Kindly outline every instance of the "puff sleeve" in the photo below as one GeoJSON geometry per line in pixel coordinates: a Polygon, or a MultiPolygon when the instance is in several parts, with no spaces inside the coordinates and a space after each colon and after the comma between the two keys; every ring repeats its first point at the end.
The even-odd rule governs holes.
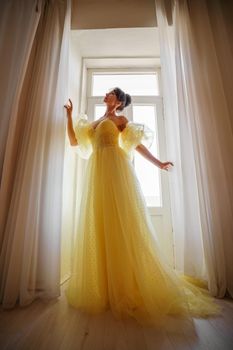
{"type": "Polygon", "coordinates": [[[124,150],[131,160],[133,159],[134,151],[134,150],[141,142],[145,147],[150,148],[153,142],[154,138],[154,131],[151,129],[146,125],[142,123],[137,123],[130,121],[129,121],[123,131],[120,133],[119,138],[119,143],[120,147],[124,150]]]}
{"type": "Polygon", "coordinates": [[[78,145],[72,147],[77,154],[82,158],[84,159],[88,159],[92,153],[93,150],[92,143],[93,128],[88,120],[88,118],[86,114],[80,114],[74,127],[75,135],[77,139],[78,143],[78,145]]]}

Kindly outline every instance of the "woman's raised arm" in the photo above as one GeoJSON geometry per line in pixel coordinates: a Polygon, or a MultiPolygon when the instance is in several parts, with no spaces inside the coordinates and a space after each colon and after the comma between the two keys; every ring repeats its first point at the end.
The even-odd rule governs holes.
{"type": "Polygon", "coordinates": [[[78,145],[78,140],[76,138],[73,126],[72,116],[73,106],[72,101],[69,99],[70,104],[67,103],[67,104],[63,106],[66,108],[67,112],[67,129],[70,142],[71,145],[73,146],[78,145]]]}

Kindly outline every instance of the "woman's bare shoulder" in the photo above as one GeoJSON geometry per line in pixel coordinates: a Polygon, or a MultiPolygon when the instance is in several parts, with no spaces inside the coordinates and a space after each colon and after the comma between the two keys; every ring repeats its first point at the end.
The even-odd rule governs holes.
{"type": "Polygon", "coordinates": [[[123,131],[125,128],[128,122],[128,119],[123,115],[122,115],[118,117],[120,122],[119,123],[120,130],[123,131]]]}
{"type": "Polygon", "coordinates": [[[123,115],[122,115],[118,117],[120,119],[121,123],[119,124],[127,124],[128,123],[128,119],[123,115]]]}

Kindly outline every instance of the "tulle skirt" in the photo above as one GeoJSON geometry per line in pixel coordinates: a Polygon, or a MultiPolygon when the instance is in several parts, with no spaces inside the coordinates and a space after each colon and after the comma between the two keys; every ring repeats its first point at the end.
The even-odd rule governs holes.
{"type": "Polygon", "coordinates": [[[71,276],[68,287],[65,291],[69,304],[85,312],[92,314],[103,312],[110,308],[117,319],[132,317],[143,325],[160,325],[164,322],[166,315],[206,317],[220,313],[220,307],[209,294],[208,290],[196,279],[181,275],[170,266],[161,252],[141,188],[132,163],[118,144],[95,148],[87,163],[85,182],[83,189],[79,217],[79,222],[73,247],[71,276]]]}

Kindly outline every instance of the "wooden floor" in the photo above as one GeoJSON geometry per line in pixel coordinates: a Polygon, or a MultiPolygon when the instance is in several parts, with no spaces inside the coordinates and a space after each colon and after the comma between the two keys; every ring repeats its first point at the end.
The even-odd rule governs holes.
{"type": "Polygon", "coordinates": [[[15,350],[22,349],[27,350],[41,349],[57,350],[59,349],[70,350],[76,349],[81,350],[139,350],[175,350],[197,349],[206,350],[233,350],[233,301],[230,299],[218,299],[217,301],[223,308],[223,315],[215,318],[205,319],[199,319],[195,318],[184,322],[177,319],[170,320],[163,329],[159,330],[151,327],[142,327],[137,322],[132,319],[123,321],[119,321],[114,318],[110,310],[102,314],[95,316],[89,316],[82,313],[68,305],[64,293],[64,287],[63,285],[61,297],[55,300],[47,302],[37,300],[27,307],[20,307],[10,310],[6,310],[0,309],[0,350],[10,349],[15,350]]]}

